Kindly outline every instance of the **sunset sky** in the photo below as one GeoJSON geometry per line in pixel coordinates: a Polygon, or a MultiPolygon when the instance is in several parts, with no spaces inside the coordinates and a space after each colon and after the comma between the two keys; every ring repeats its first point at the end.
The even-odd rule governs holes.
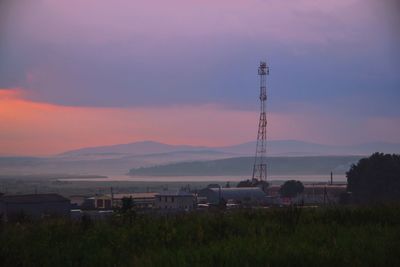
{"type": "Polygon", "coordinates": [[[106,0],[0,0],[0,155],[48,155],[82,147],[152,140],[166,143],[214,146],[230,145],[254,140],[256,136],[259,108],[257,67],[260,60],[268,60],[271,70],[268,80],[268,139],[294,139],[326,144],[341,145],[379,141],[400,142],[400,5],[397,0],[174,0],[167,1],[106,0]]]}

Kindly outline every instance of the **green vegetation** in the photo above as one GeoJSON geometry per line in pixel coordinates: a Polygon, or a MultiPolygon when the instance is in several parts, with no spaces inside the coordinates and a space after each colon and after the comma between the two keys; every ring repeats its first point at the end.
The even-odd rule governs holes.
{"type": "Polygon", "coordinates": [[[368,158],[361,159],[356,165],[352,165],[350,169],[346,174],[348,179],[348,190],[352,193],[353,201],[360,203],[389,202],[400,200],[400,155],[392,154],[375,153],[368,158]]]}
{"type": "Polygon", "coordinates": [[[304,191],[304,186],[301,181],[292,180],[288,180],[282,185],[279,191],[281,196],[286,197],[293,198],[291,197],[296,197],[296,196],[304,191]]]}
{"type": "Polygon", "coordinates": [[[383,206],[382,207],[334,208],[298,208],[236,211],[231,213],[222,212],[164,216],[148,216],[142,215],[130,216],[121,215],[104,222],[92,222],[86,218],[80,221],[52,220],[33,223],[5,224],[0,226],[0,266],[230,266],[395,266],[400,266],[400,206],[383,206]]]}

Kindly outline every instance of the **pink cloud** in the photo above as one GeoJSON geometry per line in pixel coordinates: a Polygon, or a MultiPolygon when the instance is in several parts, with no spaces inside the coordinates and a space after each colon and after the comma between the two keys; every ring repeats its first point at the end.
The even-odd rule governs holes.
{"type": "MultiPolygon", "coordinates": [[[[23,90],[17,88],[11,90],[0,90],[0,150],[2,154],[42,155],[58,153],[67,150],[89,146],[106,145],[146,140],[151,140],[174,144],[187,144],[209,146],[219,146],[230,145],[255,140],[258,121],[258,112],[229,109],[214,104],[187,106],[183,106],[131,108],[106,108],[61,106],[31,101],[26,99],[23,90]]],[[[296,112],[288,113],[268,113],[268,136],[269,140],[284,139],[292,139],[331,144],[357,143],[375,140],[399,141],[400,131],[400,121],[396,118],[369,118],[355,123],[317,112],[313,109],[300,108],[296,112]]]]}

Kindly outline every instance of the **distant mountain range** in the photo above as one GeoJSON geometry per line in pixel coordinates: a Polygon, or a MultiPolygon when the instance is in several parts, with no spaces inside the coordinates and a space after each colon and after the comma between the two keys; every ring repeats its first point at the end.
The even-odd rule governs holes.
{"type": "Polygon", "coordinates": [[[151,141],[144,141],[140,142],[137,142],[125,144],[119,144],[107,146],[90,147],[73,150],[62,153],[60,156],[80,156],[103,155],[105,156],[110,155],[110,156],[117,155],[143,155],[164,153],[168,153],[180,151],[202,151],[207,150],[210,148],[203,147],[184,145],[172,145],[151,141]]]}
{"type": "MultiPolygon", "coordinates": [[[[80,174],[117,175],[126,174],[131,168],[150,167],[184,162],[205,161],[243,157],[253,157],[256,144],[255,142],[249,142],[232,146],[210,147],[182,145],[172,145],[149,141],[85,148],[70,151],[51,157],[0,157],[0,175],[7,174],[80,174]]],[[[375,152],[400,153],[400,144],[384,143],[373,143],[351,146],[332,146],[292,140],[268,141],[268,157],[283,157],[342,156],[366,156],[375,152]]],[[[251,166],[246,163],[244,168],[251,166]]]]}
{"type": "MultiPolygon", "coordinates": [[[[113,145],[109,146],[89,147],[70,151],[60,154],[61,157],[111,157],[111,158],[129,155],[146,155],[164,153],[189,152],[200,152],[212,154],[224,154],[234,156],[250,156],[254,154],[256,142],[249,142],[231,146],[214,147],[210,147],[183,145],[172,145],[149,141],[113,145]]],[[[273,156],[310,156],[333,155],[368,155],[375,152],[394,153],[400,153],[400,143],[394,143],[379,142],[348,146],[340,146],[326,145],[300,141],[294,140],[278,140],[274,141],[268,141],[268,155],[273,156]]]]}

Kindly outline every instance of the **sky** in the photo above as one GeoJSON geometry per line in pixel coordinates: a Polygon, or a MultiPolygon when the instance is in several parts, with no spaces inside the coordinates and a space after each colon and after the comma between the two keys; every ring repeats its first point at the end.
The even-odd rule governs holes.
{"type": "Polygon", "coordinates": [[[115,0],[34,0],[0,0],[0,155],[51,155],[76,148],[151,140],[167,143],[212,146],[230,145],[254,140],[257,134],[259,95],[257,68],[260,60],[267,60],[271,70],[268,79],[268,139],[273,140],[292,139],[334,145],[345,145],[379,141],[400,142],[400,2],[396,0],[180,0],[161,1],[115,0]]]}

